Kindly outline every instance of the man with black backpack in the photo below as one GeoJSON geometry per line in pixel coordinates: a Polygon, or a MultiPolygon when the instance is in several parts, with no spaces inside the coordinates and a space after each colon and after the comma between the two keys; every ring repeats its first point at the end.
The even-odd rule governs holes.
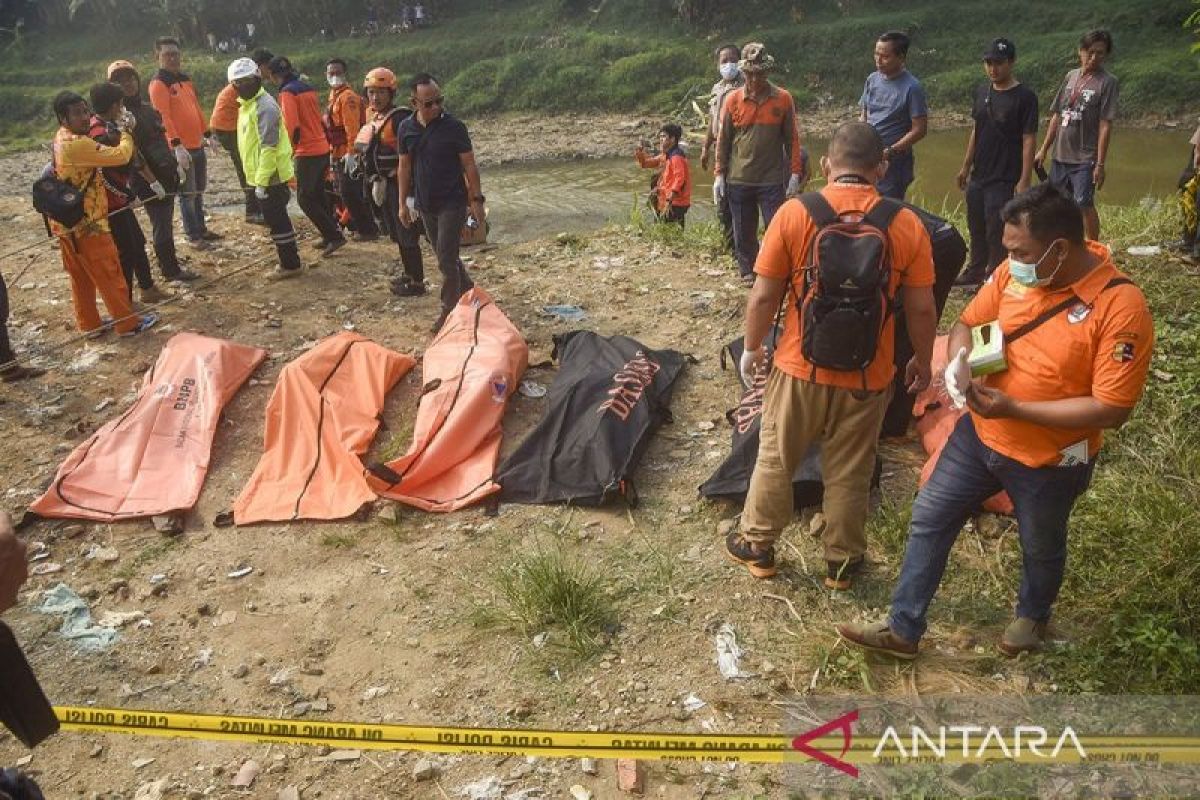
{"type": "Polygon", "coordinates": [[[837,127],[822,165],[829,184],[822,190],[785,203],[768,228],[755,267],[757,278],[748,300],[741,371],[748,385],[764,358],[763,344],[783,303],[787,303],[783,333],[778,342],[764,398],[760,445],[739,529],[728,534],[726,554],[761,579],[776,574],[774,543],[793,515],[792,474],[813,443],[821,443],[824,490],[826,587],[847,590],[864,562],[866,518],[880,426],[890,397],[893,377],[894,305],[902,302],[915,354],[905,369],[907,390],[914,393],[928,386],[936,320],[933,292],[934,274],[929,236],[916,214],[892,200],[881,198],[875,187],[887,169],[882,138],[868,123],[850,122],[837,127]]]}
{"type": "Polygon", "coordinates": [[[102,336],[106,328],[96,308],[96,295],[100,295],[112,318],[111,325],[121,336],[134,335],[152,327],[158,320],[157,313],[133,314],[117,250],[110,231],[106,193],[98,174],[102,167],[119,167],[128,163],[135,152],[130,131],[134,124],[132,116],[123,119],[119,145],[113,146],[98,144],[89,137],[91,115],[87,100],[72,92],[63,91],[53,100],[53,108],[60,125],[52,145],[54,176],[62,190],[51,204],[35,202],[50,218],[53,233],[57,236],[64,267],[69,276],[77,326],[91,338],[102,336]]]}
{"type": "Polygon", "coordinates": [[[1022,553],[1022,573],[1014,620],[1004,629],[997,648],[1010,657],[1042,648],[1052,608],[1064,579],[1067,550],[1067,524],[1076,499],[1088,488],[1104,430],[1123,426],[1140,399],[1152,358],[1154,327],[1143,293],[1115,267],[1108,247],[1085,239],[1084,211],[1063,190],[1045,182],[1014,198],[1002,211],[1008,257],[969,304],[949,334],[945,388],[954,405],[971,409],[957,421],[930,477],[914,502],[903,564],[892,596],[891,615],[885,620],[837,625],[838,634],[849,643],[904,659],[914,659],[927,626],[927,614],[962,526],[987,498],[1004,489],[1013,503],[1022,553]],[[968,356],[975,327],[996,325],[1003,334],[1002,357],[977,381],[968,356]]]}
{"type": "Polygon", "coordinates": [[[397,107],[394,102],[397,86],[396,77],[390,69],[379,67],[368,72],[364,82],[368,105],[367,122],[358,132],[354,146],[357,157],[357,168],[361,171],[365,194],[384,223],[390,237],[398,246],[404,274],[391,282],[391,291],[399,296],[414,297],[426,294],[423,261],[417,229],[400,224],[400,193],[396,178],[400,158],[398,133],[401,122],[411,114],[410,109],[397,107]]]}

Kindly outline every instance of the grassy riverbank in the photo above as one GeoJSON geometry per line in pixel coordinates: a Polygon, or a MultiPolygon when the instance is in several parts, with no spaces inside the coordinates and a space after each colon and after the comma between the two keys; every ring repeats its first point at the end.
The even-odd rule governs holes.
{"type": "MultiPolygon", "coordinates": [[[[1192,555],[1200,550],[1200,319],[1200,270],[1164,256],[1137,259],[1124,252],[1130,245],[1158,243],[1174,237],[1178,226],[1173,207],[1107,207],[1100,209],[1106,238],[1119,264],[1144,291],[1156,321],[1155,359],[1144,397],[1129,424],[1108,436],[1092,485],[1076,507],[1071,523],[1068,574],[1055,621],[1068,643],[1029,660],[1028,673],[1062,692],[1104,693],[1191,694],[1200,691],[1200,588],[1200,568],[1192,555]]],[[[991,655],[990,643],[972,633],[1007,623],[1020,576],[1020,550],[1013,521],[991,517],[961,536],[930,618],[938,628],[960,631],[950,640],[969,649],[987,645],[989,655],[976,662],[982,678],[1003,660],[991,655]]],[[[908,493],[891,491],[870,523],[869,539],[880,564],[876,580],[856,589],[858,609],[885,609],[904,553],[911,505],[908,493]]],[[[699,255],[711,255],[720,245],[715,224],[692,225],[686,230],[652,223],[636,210],[631,221],[638,234],[662,245],[687,248],[699,255]]],[[[856,691],[873,692],[870,662],[857,652],[842,652],[825,664],[826,677],[856,691]]],[[[947,328],[967,298],[955,291],[942,320],[947,328]]],[[[942,209],[961,231],[966,228],[961,209],[942,209]]]]}
{"type": "MultiPolygon", "coordinates": [[[[713,82],[710,51],[721,41],[764,40],[780,62],[779,82],[792,91],[803,109],[839,109],[856,102],[864,76],[872,69],[870,54],[875,35],[888,28],[907,28],[915,38],[909,66],[924,80],[935,108],[961,107],[971,85],[982,77],[977,56],[988,37],[1006,34],[1018,44],[1020,76],[1048,100],[1065,70],[1074,65],[1075,42],[1083,30],[1102,25],[1113,30],[1117,48],[1110,67],[1122,80],[1122,109],[1127,118],[1175,117],[1197,107],[1191,88],[1196,65],[1188,50],[1190,35],[1181,27],[1188,5],[1147,0],[1101,0],[1088,4],[1043,4],[1033,14],[1025,3],[1010,2],[927,0],[905,4],[903,11],[878,0],[854,2],[850,14],[841,14],[833,2],[801,3],[770,0],[742,4],[729,18],[698,30],[682,25],[663,4],[608,0],[594,13],[557,0],[515,0],[503,3],[460,0],[434,28],[414,34],[321,42],[293,33],[266,34],[263,44],[287,56],[318,80],[326,58],[336,54],[349,59],[356,77],[375,64],[387,64],[403,75],[426,69],[443,78],[454,110],[466,115],[520,112],[634,111],[684,115],[713,82]]],[[[0,54],[0,141],[8,149],[44,139],[49,129],[49,99],[61,88],[83,89],[101,77],[104,65],[117,57],[131,58],[150,73],[150,43],[167,25],[148,20],[146,29],[104,34],[85,21],[57,35],[38,34],[0,54]]],[[[222,83],[228,56],[215,57],[192,45],[185,63],[209,102],[222,83]]]]}

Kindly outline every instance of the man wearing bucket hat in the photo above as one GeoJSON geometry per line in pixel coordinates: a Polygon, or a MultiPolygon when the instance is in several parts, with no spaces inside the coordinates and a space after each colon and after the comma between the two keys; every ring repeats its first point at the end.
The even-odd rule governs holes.
{"type": "Polygon", "coordinates": [[[776,64],[762,43],[752,42],[743,47],[739,67],[745,78],[745,86],[730,91],[723,104],[717,142],[713,190],[715,205],[727,197],[731,212],[735,254],[743,281],[753,283],[753,271],[759,248],[757,232],[760,212],[766,227],[786,197],[799,193],[805,181],[804,162],[797,125],[794,102],[787,91],[771,83],[766,77],[776,64]]]}
{"type": "Polygon", "coordinates": [[[281,110],[276,101],[264,91],[258,65],[252,59],[243,57],[232,62],[227,69],[227,80],[235,86],[239,96],[238,147],[248,185],[253,187],[280,261],[272,279],[290,278],[300,274],[301,266],[296,234],[286,209],[291,195],[287,184],[294,176],[292,149],[289,137],[284,130],[281,110]]]}

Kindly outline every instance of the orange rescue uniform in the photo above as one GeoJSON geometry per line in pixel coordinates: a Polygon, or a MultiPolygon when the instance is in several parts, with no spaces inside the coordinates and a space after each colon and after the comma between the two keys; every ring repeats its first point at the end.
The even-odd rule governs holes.
{"type": "Polygon", "coordinates": [[[298,157],[325,155],[329,153],[329,146],[317,101],[317,94],[312,87],[293,77],[281,86],[279,96],[285,126],[292,143],[294,155],[298,157]]]}
{"type": "MultiPolygon", "coordinates": [[[[1075,397],[1092,397],[1106,405],[1129,409],[1138,404],[1150,366],[1154,335],[1153,323],[1142,291],[1131,283],[1105,288],[1112,279],[1126,277],[1114,266],[1107,246],[1088,241],[1088,250],[1102,263],[1073,285],[1059,289],[1026,288],[1011,279],[1006,259],[963,312],[959,322],[972,327],[999,319],[1003,331],[1011,332],[1074,295],[1080,301],[1006,347],[1007,370],[983,377],[984,385],[997,389],[1022,402],[1050,401],[1075,397]]],[[[1096,457],[1102,442],[1101,429],[1057,428],[1009,418],[986,419],[972,412],[974,425],[981,441],[998,452],[1031,467],[1056,466],[1086,442],[1088,461],[1096,457]]]]}
{"type": "Polygon", "coordinates": [[[209,123],[210,130],[216,131],[236,133],[239,107],[237,90],[231,82],[225,86],[217,96],[209,123]]]}
{"type": "Polygon", "coordinates": [[[345,85],[331,88],[327,109],[324,120],[331,156],[338,160],[348,153],[360,130],[365,123],[365,105],[363,100],[350,86],[345,85]]]}
{"type": "MultiPolygon", "coordinates": [[[[790,281],[784,329],[774,355],[774,366],[792,377],[822,385],[858,390],[881,391],[891,385],[894,375],[894,315],[889,315],[884,324],[875,358],[864,372],[815,368],[801,353],[799,310],[794,298],[804,292],[800,268],[808,262],[810,247],[816,228],[803,205],[797,199],[790,199],[780,208],[766,232],[755,266],[755,273],[766,277],[790,281]]],[[[887,230],[892,270],[888,296],[896,298],[901,287],[921,288],[934,286],[934,274],[930,239],[921,221],[911,210],[901,209],[887,230]]],[[[870,211],[880,199],[875,187],[864,184],[831,183],[820,192],[839,215],[863,215],[870,211]]]]}
{"type": "Polygon", "coordinates": [[[181,144],[188,150],[195,150],[202,147],[205,130],[205,121],[194,86],[190,78],[181,73],[171,73],[161,69],[148,84],[148,92],[151,103],[161,116],[170,146],[181,144]]]}
{"type": "Polygon", "coordinates": [[[666,155],[647,156],[643,150],[635,151],[635,157],[642,168],[664,168],[656,186],[656,209],[661,214],[665,214],[671,206],[690,208],[692,184],[687,158],[679,147],[675,147],[666,155]],[[669,195],[673,198],[668,202],[669,195]]]}

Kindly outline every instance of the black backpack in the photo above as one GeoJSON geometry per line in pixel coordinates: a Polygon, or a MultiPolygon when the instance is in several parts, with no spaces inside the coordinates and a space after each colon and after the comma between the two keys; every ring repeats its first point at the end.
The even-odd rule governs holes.
{"type": "Polygon", "coordinates": [[[87,191],[99,170],[95,169],[82,189],[57,177],[54,172],[37,180],[32,187],[32,202],[35,210],[67,228],[73,228],[83,220],[86,214],[85,205],[85,198],[87,191]]]}
{"type": "Polygon", "coordinates": [[[863,371],[875,360],[883,328],[892,309],[892,299],[889,294],[892,266],[887,229],[902,205],[884,197],[858,221],[843,221],[821,194],[814,192],[799,196],[817,229],[803,269],[802,291],[797,295],[802,355],[815,367],[839,371],[863,371]]]}
{"type": "Polygon", "coordinates": [[[381,123],[374,131],[366,149],[361,159],[363,173],[368,176],[381,176],[389,178],[394,176],[398,170],[400,154],[398,150],[383,146],[382,136],[385,126],[391,125],[398,144],[399,126],[405,117],[401,115],[405,110],[397,107],[390,110],[381,123]]]}

